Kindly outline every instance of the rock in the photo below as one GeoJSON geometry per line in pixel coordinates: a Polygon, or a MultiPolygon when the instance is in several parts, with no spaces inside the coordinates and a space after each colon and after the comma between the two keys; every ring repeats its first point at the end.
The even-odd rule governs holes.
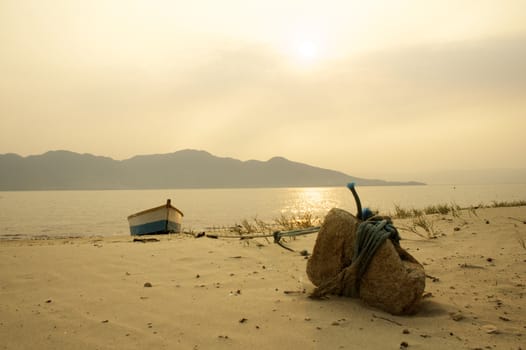
{"type": "Polygon", "coordinates": [[[489,334],[498,334],[499,332],[498,328],[496,326],[489,324],[482,326],[482,330],[489,334]]]}
{"type": "Polygon", "coordinates": [[[454,313],[450,313],[450,318],[453,320],[458,322],[459,321],[463,320],[464,318],[463,314],[459,312],[452,312],[454,313]]]}
{"type": "Polygon", "coordinates": [[[387,239],[377,250],[362,278],[356,287],[357,264],[351,264],[353,255],[357,229],[360,221],[350,213],[340,209],[332,209],[327,215],[320,230],[311,256],[307,265],[307,274],[312,283],[318,287],[313,293],[313,297],[318,297],[328,294],[334,294],[352,297],[358,296],[368,304],[393,314],[409,314],[415,312],[424,291],[426,275],[423,266],[406,251],[398,245],[387,239]]]}
{"type": "Polygon", "coordinates": [[[311,255],[307,263],[307,274],[312,283],[317,286],[337,275],[342,269],[350,264],[353,252],[353,248],[356,235],[356,229],[359,222],[358,219],[348,212],[344,210],[333,208],[328,213],[318,233],[315,245],[311,255]]]}
{"type": "Polygon", "coordinates": [[[416,312],[416,307],[422,296],[425,288],[425,273],[422,265],[415,261],[401,259],[399,253],[391,241],[387,240],[377,251],[361,281],[360,292],[360,298],[370,305],[375,306],[392,314],[410,314],[416,312]]]}
{"type": "Polygon", "coordinates": [[[144,287],[149,288],[153,287],[151,286],[153,285],[149,282],[145,282],[144,285],[144,287]]]}

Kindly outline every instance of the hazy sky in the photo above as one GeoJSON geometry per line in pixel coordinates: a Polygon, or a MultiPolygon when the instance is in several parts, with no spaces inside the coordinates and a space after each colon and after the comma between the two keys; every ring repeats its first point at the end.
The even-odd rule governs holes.
{"type": "Polygon", "coordinates": [[[225,0],[218,1],[102,0],[0,0],[0,153],[39,154],[49,150],[61,149],[125,159],[137,154],[166,153],[188,148],[206,150],[218,156],[264,160],[278,156],[359,176],[380,177],[392,172],[411,173],[451,169],[526,168],[526,0],[357,1],[225,0]]]}

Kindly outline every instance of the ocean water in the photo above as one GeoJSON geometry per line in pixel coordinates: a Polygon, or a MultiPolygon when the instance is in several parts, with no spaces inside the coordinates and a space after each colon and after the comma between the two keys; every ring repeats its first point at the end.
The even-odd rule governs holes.
{"type": "MultiPolygon", "coordinates": [[[[356,209],[353,197],[346,187],[306,188],[205,189],[124,190],[98,191],[26,191],[0,192],[0,239],[10,239],[45,236],[52,237],[128,235],[129,231],[127,220],[127,216],[139,211],[164,204],[169,197],[173,204],[184,213],[183,230],[209,230],[213,227],[228,227],[239,223],[243,220],[256,218],[269,222],[283,215],[299,215],[305,212],[310,212],[321,219],[333,207],[342,208],[354,213],[356,209]]],[[[399,205],[406,208],[421,208],[432,204],[454,203],[464,207],[497,201],[526,200],[526,185],[472,185],[451,186],[445,185],[370,187],[356,187],[363,204],[386,214],[393,211],[394,205],[399,205]]]]}

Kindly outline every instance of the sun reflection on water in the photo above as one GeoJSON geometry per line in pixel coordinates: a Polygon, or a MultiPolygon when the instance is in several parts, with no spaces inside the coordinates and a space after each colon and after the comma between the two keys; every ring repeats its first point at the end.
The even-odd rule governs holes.
{"type": "Polygon", "coordinates": [[[288,199],[281,209],[281,214],[286,215],[293,215],[297,216],[309,213],[314,215],[323,217],[331,208],[336,207],[340,204],[338,200],[335,200],[330,188],[292,188],[288,190],[288,199]]]}

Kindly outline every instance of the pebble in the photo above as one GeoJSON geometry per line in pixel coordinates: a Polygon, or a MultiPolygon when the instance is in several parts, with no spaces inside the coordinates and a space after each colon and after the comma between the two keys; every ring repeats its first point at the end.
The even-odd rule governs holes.
{"type": "Polygon", "coordinates": [[[152,286],[153,285],[149,282],[145,282],[144,285],[144,287],[151,288],[152,286]]]}
{"type": "Polygon", "coordinates": [[[490,324],[482,326],[482,330],[489,334],[495,334],[499,333],[498,328],[496,326],[490,324]]]}
{"type": "Polygon", "coordinates": [[[459,321],[465,318],[464,317],[460,312],[454,312],[456,313],[451,313],[450,315],[451,319],[455,321],[459,321]]]}

